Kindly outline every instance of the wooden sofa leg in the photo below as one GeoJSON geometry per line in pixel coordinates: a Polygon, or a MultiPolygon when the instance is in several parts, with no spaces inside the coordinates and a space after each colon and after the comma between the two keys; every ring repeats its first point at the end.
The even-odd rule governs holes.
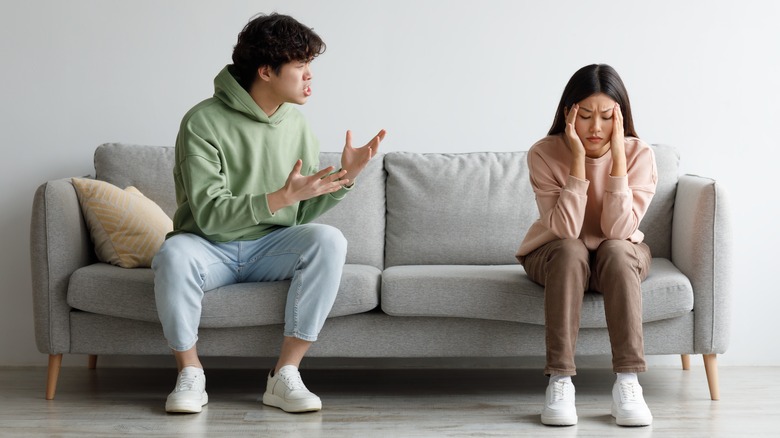
{"type": "Polygon", "coordinates": [[[89,355],[88,358],[88,368],[93,370],[96,369],[98,355],[89,355]]]}
{"type": "Polygon", "coordinates": [[[705,370],[707,377],[709,388],[712,400],[719,400],[719,383],[718,379],[717,356],[716,354],[704,354],[703,357],[704,362],[705,370]]]}
{"type": "Polygon", "coordinates": [[[690,370],[690,355],[686,354],[682,354],[681,357],[682,365],[682,369],[685,370],[690,370]]]}
{"type": "Polygon", "coordinates": [[[45,400],[52,400],[55,394],[57,383],[62,361],[62,354],[54,354],[50,355],[49,354],[48,371],[46,393],[45,400]]]}

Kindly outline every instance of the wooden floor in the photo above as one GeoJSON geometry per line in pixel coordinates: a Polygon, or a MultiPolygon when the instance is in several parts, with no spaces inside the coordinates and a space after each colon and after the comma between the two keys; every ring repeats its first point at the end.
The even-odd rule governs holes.
{"type": "Polygon", "coordinates": [[[585,369],[575,377],[579,424],[573,427],[545,427],[539,421],[546,381],[539,370],[430,370],[303,370],[303,376],[308,387],[322,398],[324,409],[318,413],[288,414],[258,402],[264,388],[265,372],[242,369],[207,369],[207,388],[211,400],[200,415],[169,415],[164,412],[164,402],[175,381],[175,370],[169,369],[67,367],[62,369],[55,401],[44,400],[46,372],[45,368],[0,368],[0,437],[108,437],[134,435],[149,437],[189,436],[194,437],[458,437],[543,436],[644,437],[652,436],[715,437],[780,436],[780,368],[720,367],[721,401],[710,401],[703,367],[694,367],[689,371],[672,368],[655,368],[640,376],[646,398],[655,418],[652,427],[624,428],[615,425],[610,413],[611,389],[614,377],[608,369],[585,369]]]}

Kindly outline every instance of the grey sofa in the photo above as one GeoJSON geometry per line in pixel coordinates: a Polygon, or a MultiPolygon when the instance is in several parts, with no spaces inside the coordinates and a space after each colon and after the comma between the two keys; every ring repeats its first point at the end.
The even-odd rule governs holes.
{"type": "MultiPolygon", "coordinates": [[[[318,342],[310,349],[309,357],[352,358],[493,358],[544,357],[543,289],[529,280],[513,256],[526,230],[538,213],[528,178],[525,152],[447,154],[392,152],[376,157],[360,177],[355,188],[342,203],[318,220],[340,228],[350,244],[338,298],[318,342]]],[[[93,368],[97,355],[169,355],[155,308],[151,269],[126,269],[98,262],[70,178],[45,182],[35,193],[31,225],[31,252],[34,313],[37,347],[50,358],[46,398],[53,399],[63,353],[88,354],[93,368]]],[[[704,354],[712,399],[718,399],[716,355],[726,351],[729,339],[730,291],[730,240],[728,212],[721,187],[712,179],[689,175],[678,176],[679,155],[672,146],[654,145],[659,175],[658,191],[641,226],[654,256],[651,273],[642,286],[646,354],[682,354],[683,369],[689,367],[688,354],[704,354]]],[[[275,357],[281,337],[287,281],[231,285],[205,294],[198,350],[204,356],[275,357]]],[[[100,145],[94,154],[95,177],[123,188],[132,184],[172,215],[175,205],[172,171],[174,148],[113,144],[100,145]]],[[[586,293],[577,355],[610,355],[601,295],[586,293]]],[[[321,165],[338,164],[338,153],[321,153],[321,165]]]]}

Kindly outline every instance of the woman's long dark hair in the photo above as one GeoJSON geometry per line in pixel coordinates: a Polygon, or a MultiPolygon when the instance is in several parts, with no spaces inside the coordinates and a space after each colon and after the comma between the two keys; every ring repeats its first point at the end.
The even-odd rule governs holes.
{"type": "Polygon", "coordinates": [[[570,110],[573,105],[597,93],[604,93],[619,104],[622,112],[624,124],[624,136],[638,137],[634,128],[630,103],[625,85],[614,68],[605,64],[593,64],[581,68],[571,77],[564,90],[555,115],[554,121],[547,135],[553,135],[565,132],[566,124],[566,110],[570,110]]]}

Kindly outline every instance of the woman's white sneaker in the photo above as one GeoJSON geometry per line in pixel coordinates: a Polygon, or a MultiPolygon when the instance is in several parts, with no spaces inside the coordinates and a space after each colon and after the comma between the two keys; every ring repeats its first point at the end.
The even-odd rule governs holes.
{"type": "Polygon", "coordinates": [[[647,426],[652,424],[653,417],[643,397],[643,391],[640,385],[637,381],[618,381],[614,384],[612,392],[613,397],[612,410],[612,415],[616,420],[616,424],[622,426],[647,426]]]}
{"type": "Polygon", "coordinates": [[[178,375],[176,384],[174,390],[168,395],[165,408],[168,413],[198,413],[202,411],[202,407],[208,403],[208,396],[205,390],[205,376],[204,372],[201,368],[193,367],[184,367],[178,375]]]}
{"type": "Polygon", "coordinates": [[[569,380],[558,380],[550,383],[546,390],[545,405],[541,415],[541,422],[546,425],[555,426],[569,426],[576,425],[578,420],[575,403],[575,389],[573,383],[569,380]]]}
{"type": "Polygon", "coordinates": [[[304,384],[297,368],[292,365],[286,365],[280,369],[276,375],[269,373],[267,381],[267,387],[262,399],[263,403],[270,406],[277,407],[287,412],[302,412],[319,411],[323,407],[320,398],[308,390],[304,384]]]}

